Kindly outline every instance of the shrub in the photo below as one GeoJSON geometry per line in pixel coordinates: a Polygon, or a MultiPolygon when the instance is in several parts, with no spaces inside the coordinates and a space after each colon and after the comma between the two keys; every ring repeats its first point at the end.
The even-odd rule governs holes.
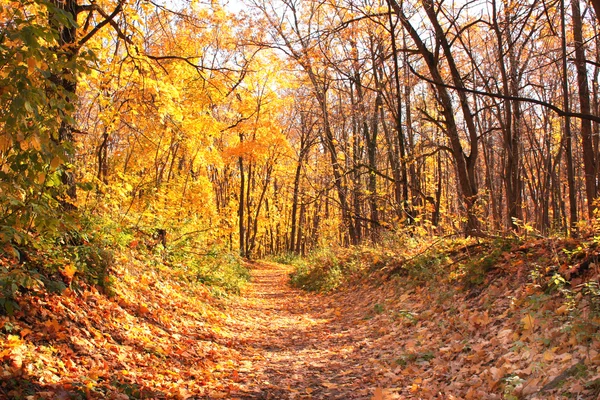
{"type": "Polygon", "coordinates": [[[251,277],[248,269],[244,266],[240,257],[226,250],[216,247],[205,253],[199,253],[191,251],[185,245],[168,250],[168,259],[167,264],[183,272],[184,279],[189,281],[201,283],[210,287],[214,294],[221,295],[227,293],[239,293],[244,284],[248,282],[251,277]]]}
{"type": "Polygon", "coordinates": [[[302,257],[298,254],[290,252],[284,252],[286,253],[282,253],[272,256],[271,258],[274,262],[287,265],[294,265],[300,261],[302,257]]]}
{"type": "Polygon", "coordinates": [[[321,248],[308,255],[305,261],[299,259],[294,262],[295,270],[290,276],[290,283],[295,287],[310,291],[325,292],[333,291],[348,280],[349,276],[355,273],[358,269],[360,258],[356,252],[350,252],[339,249],[321,248]]]}

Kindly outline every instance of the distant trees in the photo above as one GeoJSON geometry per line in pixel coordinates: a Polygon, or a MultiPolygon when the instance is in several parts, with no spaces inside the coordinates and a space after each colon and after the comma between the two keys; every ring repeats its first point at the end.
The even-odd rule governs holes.
{"type": "Polygon", "coordinates": [[[417,3],[395,0],[324,2],[287,0],[275,3],[255,1],[248,13],[233,14],[214,1],[210,6],[193,3],[181,10],[146,2],[17,1],[1,10],[0,140],[2,244],[10,244],[40,229],[54,230],[60,224],[59,205],[71,203],[85,213],[111,213],[123,223],[201,232],[204,245],[226,247],[248,257],[283,251],[302,253],[320,245],[378,243],[394,231],[418,235],[503,233],[522,229],[573,234],[595,215],[599,188],[600,62],[596,2],[569,0],[547,3],[500,0],[461,4],[427,0],[417,3]]]}
{"type": "Polygon", "coordinates": [[[267,47],[278,48],[297,63],[314,89],[314,99],[319,106],[320,126],[332,171],[345,240],[349,243],[376,240],[379,227],[426,227],[433,223],[437,230],[457,229],[468,235],[493,231],[520,230],[525,224],[544,233],[573,231],[581,211],[592,219],[595,208],[598,173],[593,128],[598,129],[598,93],[589,91],[590,71],[599,69],[585,54],[599,54],[592,29],[586,30],[582,18],[594,21],[593,10],[587,7],[582,15],[579,1],[570,1],[571,13],[563,12],[560,3],[553,5],[491,0],[482,5],[452,5],[432,0],[416,4],[390,0],[368,4],[351,0],[339,6],[310,2],[286,2],[277,8],[265,3],[257,4],[273,33],[267,47]]]}

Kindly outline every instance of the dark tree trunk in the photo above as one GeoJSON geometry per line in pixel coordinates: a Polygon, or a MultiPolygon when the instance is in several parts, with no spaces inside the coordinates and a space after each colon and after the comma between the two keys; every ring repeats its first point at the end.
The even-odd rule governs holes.
{"type": "MultiPolygon", "coordinates": [[[[578,218],[576,198],[575,176],[572,148],[572,143],[571,122],[570,118],[567,114],[564,118],[564,133],[563,137],[565,149],[568,188],[569,206],[569,214],[570,218],[569,225],[569,231],[572,237],[577,237],[577,226],[578,218]]],[[[562,78],[563,100],[563,107],[566,113],[570,111],[568,75],[567,56],[566,33],[565,1],[561,0],[560,3],[562,38],[562,78]]]]}
{"type": "MultiPolygon", "coordinates": [[[[465,229],[465,235],[479,234],[480,226],[475,209],[478,193],[475,178],[475,164],[477,157],[477,136],[464,90],[459,92],[460,102],[468,129],[468,134],[471,150],[469,155],[465,154],[455,117],[455,113],[452,99],[444,83],[438,64],[438,60],[427,47],[410,21],[405,15],[401,7],[396,0],[388,0],[416,45],[419,51],[427,65],[437,89],[441,110],[446,128],[446,134],[450,142],[463,203],[467,217],[465,229]]],[[[443,30],[437,21],[431,0],[424,0],[425,8],[436,31],[436,39],[440,42],[449,63],[455,87],[463,88],[462,80],[455,66],[450,51],[449,44],[443,35],[443,30]]]]}
{"type": "MultiPolygon", "coordinates": [[[[60,50],[65,58],[65,64],[68,66],[60,73],[50,78],[55,82],[62,92],[65,97],[65,109],[62,116],[58,134],[58,142],[65,146],[67,152],[71,153],[72,158],[74,135],[74,128],[68,121],[66,116],[74,110],[76,99],[77,82],[76,75],[74,68],[78,52],[77,41],[77,28],[76,24],[78,11],[79,6],[77,0],[53,0],[53,4],[62,11],[71,19],[70,23],[64,24],[64,17],[51,16],[51,25],[58,31],[58,43],[60,50]]],[[[71,201],[75,201],[77,195],[75,178],[73,172],[65,169],[62,175],[62,181],[66,188],[66,192],[71,201]]]]}
{"type": "Polygon", "coordinates": [[[244,225],[245,217],[244,213],[245,209],[245,178],[243,157],[238,157],[238,163],[240,175],[239,197],[238,212],[238,219],[239,241],[239,250],[240,256],[244,257],[246,256],[245,237],[245,227],[244,225]]]}
{"type": "MultiPolygon", "coordinates": [[[[575,62],[576,66],[580,108],[581,113],[586,114],[591,114],[590,96],[584,46],[583,42],[582,23],[579,0],[571,0],[572,10],[573,33],[575,48],[575,62]]],[[[596,164],[592,134],[592,122],[588,119],[581,119],[581,137],[583,153],[583,160],[585,176],[585,185],[587,198],[588,216],[591,219],[594,215],[594,202],[597,197],[596,164]]]]}

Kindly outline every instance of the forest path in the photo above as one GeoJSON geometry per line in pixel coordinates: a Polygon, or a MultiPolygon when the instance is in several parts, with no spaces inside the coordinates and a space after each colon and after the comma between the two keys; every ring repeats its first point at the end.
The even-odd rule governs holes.
{"type": "Polygon", "coordinates": [[[344,285],[343,290],[327,295],[302,292],[287,285],[291,267],[262,261],[248,265],[254,278],[239,296],[215,297],[208,287],[190,280],[189,271],[147,267],[140,259],[115,265],[113,294],[109,297],[92,287],[20,298],[20,309],[11,316],[0,316],[0,400],[9,399],[166,399],[350,399],[501,399],[507,392],[515,398],[542,399],[563,399],[574,393],[581,399],[597,399],[600,392],[596,382],[600,377],[600,346],[594,325],[581,325],[591,332],[570,328],[571,318],[564,314],[565,300],[559,292],[550,297],[531,283],[528,262],[548,256],[548,245],[544,244],[509,256],[491,272],[485,285],[468,289],[432,278],[429,283],[400,276],[390,280],[369,273],[344,285]],[[579,339],[580,334],[591,335],[585,342],[579,339]],[[504,377],[518,377],[515,384],[504,377]]]}
{"type": "Polygon", "coordinates": [[[305,292],[291,288],[288,284],[291,267],[273,263],[259,262],[251,265],[252,281],[241,296],[229,302],[227,313],[230,317],[225,321],[224,334],[235,339],[239,356],[238,370],[232,374],[241,392],[229,394],[234,398],[283,399],[307,398],[322,399],[371,399],[376,388],[378,370],[376,366],[372,339],[376,333],[363,313],[351,313],[351,305],[339,296],[328,296],[305,292]]]}

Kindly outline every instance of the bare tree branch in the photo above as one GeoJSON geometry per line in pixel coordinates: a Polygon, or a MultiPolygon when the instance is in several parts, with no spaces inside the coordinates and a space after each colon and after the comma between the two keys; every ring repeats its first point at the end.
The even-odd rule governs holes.
{"type": "Polygon", "coordinates": [[[409,65],[409,67],[412,73],[419,78],[433,84],[445,87],[452,90],[461,91],[472,94],[507,100],[536,104],[547,108],[553,111],[558,115],[562,117],[570,117],[589,120],[600,123],[600,117],[595,115],[575,112],[567,112],[555,105],[541,100],[518,96],[503,95],[503,94],[487,92],[468,88],[459,88],[453,85],[441,82],[437,82],[419,73],[409,65]]]}

